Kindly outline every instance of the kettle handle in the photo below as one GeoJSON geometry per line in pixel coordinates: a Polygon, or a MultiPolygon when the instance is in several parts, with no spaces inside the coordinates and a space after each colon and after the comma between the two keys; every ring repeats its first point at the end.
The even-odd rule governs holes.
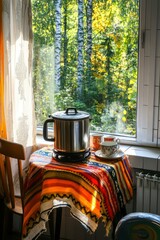
{"type": "Polygon", "coordinates": [[[44,122],[43,129],[43,136],[44,140],[49,141],[55,141],[55,138],[48,138],[48,123],[53,122],[54,122],[54,119],[48,119],[44,122]]]}

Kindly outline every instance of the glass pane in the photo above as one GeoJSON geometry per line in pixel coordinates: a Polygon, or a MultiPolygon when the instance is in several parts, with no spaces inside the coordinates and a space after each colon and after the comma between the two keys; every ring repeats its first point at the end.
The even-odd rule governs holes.
{"type": "Polygon", "coordinates": [[[90,0],[81,0],[77,1],[73,0],[40,0],[42,1],[32,0],[34,43],[34,47],[33,51],[34,55],[33,64],[34,91],[37,121],[38,126],[41,126],[48,115],[58,110],[64,110],[68,107],[73,107],[90,113],[92,118],[91,125],[91,130],[134,136],[136,135],[136,112],[137,90],[138,52],[139,10],[139,4],[138,0],[105,0],[98,1],[90,0]]]}

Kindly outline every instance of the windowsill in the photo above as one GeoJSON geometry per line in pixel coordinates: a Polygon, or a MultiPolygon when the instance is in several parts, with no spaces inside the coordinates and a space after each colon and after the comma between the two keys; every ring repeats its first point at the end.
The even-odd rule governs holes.
{"type": "Polygon", "coordinates": [[[150,147],[144,146],[146,147],[138,146],[133,146],[125,145],[121,145],[121,149],[125,152],[125,154],[129,156],[129,158],[131,165],[133,169],[138,169],[150,171],[160,172],[160,148],[150,147]]]}
{"type": "Polygon", "coordinates": [[[151,147],[145,146],[146,147],[139,146],[123,145],[121,145],[121,148],[127,155],[132,156],[145,158],[160,159],[160,149],[155,147],[151,147]]]}

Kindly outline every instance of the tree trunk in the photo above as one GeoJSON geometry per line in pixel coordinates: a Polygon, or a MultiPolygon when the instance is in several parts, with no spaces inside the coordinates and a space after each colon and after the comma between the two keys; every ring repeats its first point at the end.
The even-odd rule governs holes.
{"type": "Polygon", "coordinates": [[[64,86],[66,81],[67,71],[68,63],[67,58],[68,52],[67,50],[68,46],[67,31],[67,0],[64,0],[64,11],[63,24],[64,32],[63,37],[64,35],[63,39],[64,43],[63,41],[63,46],[64,62],[64,66],[62,76],[62,89],[64,86]]]}
{"type": "Polygon", "coordinates": [[[87,46],[86,55],[87,53],[86,60],[87,69],[86,72],[86,78],[87,78],[86,82],[87,86],[90,84],[90,80],[92,75],[91,72],[91,63],[92,47],[92,0],[88,0],[86,12],[87,20],[87,46]]]}
{"type": "Polygon", "coordinates": [[[83,67],[84,63],[83,54],[84,41],[84,37],[83,20],[83,14],[84,16],[83,9],[83,0],[78,0],[78,58],[77,75],[77,80],[78,86],[77,91],[78,89],[78,95],[81,96],[82,90],[83,74],[83,67]]]}
{"type": "Polygon", "coordinates": [[[91,63],[92,46],[92,0],[88,0],[87,9],[87,53],[88,59],[91,63]]]}
{"type": "Polygon", "coordinates": [[[61,0],[56,0],[55,3],[55,12],[56,10],[55,17],[55,86],[56,92],[59,91],[61,83],[61,71],[60,64],[61,48],[61,0]]]}

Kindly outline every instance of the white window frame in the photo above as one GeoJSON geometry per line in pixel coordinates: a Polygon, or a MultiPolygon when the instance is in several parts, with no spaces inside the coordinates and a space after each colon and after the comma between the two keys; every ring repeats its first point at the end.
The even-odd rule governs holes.
{"type": "MultiPolygon", "coordinates": [[[[121,143],[139,145],[152,146],[156,147],[160,145],[160,133],[159,129],[160,119],[159,120],[160,113],[159,109],[160,105],[159,95],[160,81],[160,43],[160,24],[160,0],[139,0],[140,8],[140,14],[139,37],[139,55],[138,78],[137,106],[137,133],[136,137],[129,137],[117,136],[121,139],[121,143]]],[[[42,134],[41,129],[37,129],[37,134],[42,134]]]]}
{"type": "Polygon", "coordinates": [[[137,110],[137,137],[136,142],[142,145],[149,145],[158,146],[159,142],[159,91],[160,71],[158,70],[160,66],[159,54],[160,50],[159,48],[160,36],[159,32],[160,26],[160,21],[158,15],[160,12],[160,4],[158,0],[140,0],[140,23],[139,46],[139,62],[138,87],[137,110]]]}

